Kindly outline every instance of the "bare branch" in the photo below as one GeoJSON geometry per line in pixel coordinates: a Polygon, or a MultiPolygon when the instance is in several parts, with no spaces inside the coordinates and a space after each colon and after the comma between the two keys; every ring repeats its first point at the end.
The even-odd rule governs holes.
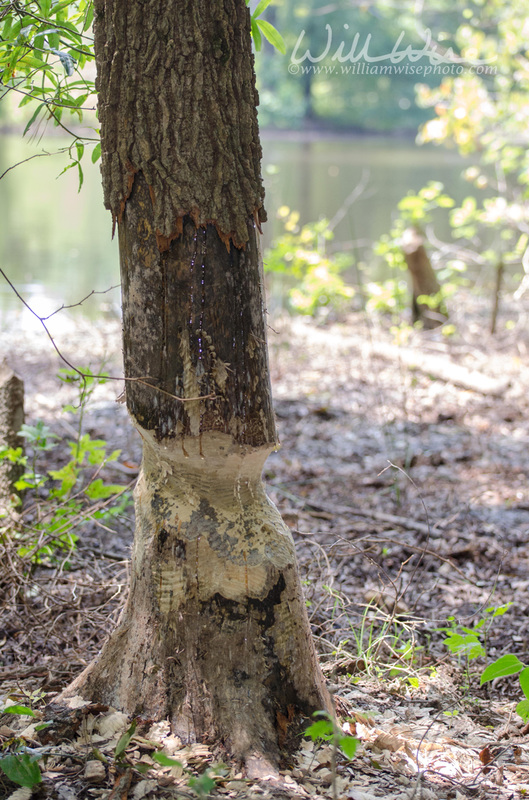
{"type": "MultiPolygon", "coordinates": [[[[42,325],[53,347],[60,359],[84,381],[88,379],[98,378],[108,380],[135,382],[153,389],[162,394],[182,403],[190,402],[200,400],[213,399],[217,396],[213,393],[203,396],[189,397],[180,397],[156,386],[149,382],[150,376],[135,377],[119,376],[112,376],[105,374],[99,374],[85,373],[69,361],[59,349],[46,324],[46,320],[62,309],[59,309],[47,317],[41,317],[27,302],[22,296],[1,267],[0,273],[8,284],[17,297],[27,309],[42,325]]],[[[88,297],[92,294],[99,293],[94,290],[88,297]]],[[[81,301],[74,305],[79,305],[85,301],[81,301]]],[[[64,306],[63,308],[72,307],[70,306],[64,306]]]]}

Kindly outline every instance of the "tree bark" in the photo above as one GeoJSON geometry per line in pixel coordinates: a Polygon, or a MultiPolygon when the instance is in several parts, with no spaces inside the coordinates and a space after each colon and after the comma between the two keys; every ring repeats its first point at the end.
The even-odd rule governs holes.
{"type": "Polygon", "coordinates": [[[105,197],[118,222],[123,301],[124,353],[128,410],[143,439],[144,455],[135,496],[137,524],[132,558],[130,594],[119,623],[97,660],[66,690],[150,719],[168,719],[183,741],[217,741],[248,764],[277,760],[282,720],[332,707],[317,662],[299,580],[292,537],[264,490],[260,474],[267,456],[277,446],[267,357],[263,286],[256,217],[264,218],[248,11],[243,0],[177,0],[146,3],[97,0],[96,49],[99,79],[105,197]],[[131,99],[136,91],[140,108],[153,81],[157,90],[142,111],[131,99]],[[140,57],[137,52],[142,36],[148,51],[140,57]],[[122,66],[118,82],[111,73],[122,66]],[[180,167],[169,175],[173,159],[180,167]],[[187,124],[175,132],[183,116],[187,124]]]}

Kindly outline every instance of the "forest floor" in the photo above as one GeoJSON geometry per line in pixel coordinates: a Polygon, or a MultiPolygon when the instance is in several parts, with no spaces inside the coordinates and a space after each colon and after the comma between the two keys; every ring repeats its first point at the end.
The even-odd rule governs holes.
{"type": "MultiPolygon", "coordinates": [[[[395,331],[386,320],[357,313],[344,322],[320,326],[302,319],[277,319],[269,333],[272,380],[282,448],[267,460],[266,476],[270,495],[281,511],[296,541],[311,620],[324,671],[337,701],[340,723],[359,740],[356,756],[349,761],[328,742],[302,740],[300,750],[283,763],[279,781],[251,782],[229,764],[216,775],[211,797],[240,798],[410,799],[515,798],[529,796],[529,729],[514,710],[523,696],[517,676],[479,686],[484,665],[509,652],[529,664],[529,327],[524,309],[511,308],[513,324],[492,338],[486,332],[486,309],[471,300],[455,319],[456,333],[395,331]],[[469,660],[450,651],[444,643],[449,632],[475,635],[487,655],[469,660]]],[[[43,707],[93,657],[114,621],[125,594],[133,521],[130,507],[114,525],[86,525],[74,551],[57,564],[44,564],[13,590],[14,565],[3,557],[0,566],[0,701],[33,706],[39,719],[43,707]]],[[[45,731],[35,732],[35,719],[0,714],[0,741],[5,747],[21,736],[34,754],[45,753],[42,782],[32,794],[0,775],[0,797],[114,800],[196,796],[185,770],[155,764],[150,754],[159,746],[198,775],[219,762],[218,754],[201,745],[184,749],[162,724],[132,736],[120,760],[115,758],[116,745],[131,721],[117,712],[89,706],[78,710],[78,726],[61,745],[46,746],[45,731]]],[[[0,347],[26,383],[26,421],[44,420],[62,440],[75,437],[76,418],[60,409],[74,400],[75,390],[54,377],[61,365],[44,335],[0,333],[0,347]]],[[[97,388],[85,417],[85,431],[122,450],[119,460],[103,469],[103,478],[124,484],[135,479],[141,454],[122,405],[115,402],[123,385],[110,381],[97,388]]],[[[119,374],[119,324],[110,319],[95,326],[58,315],[55,342],[72,363],[97,370],[104,359],[111,374],[119,374]]],[[[44,469],[61,467],[59,446],[45,455],[44,469]]]]}

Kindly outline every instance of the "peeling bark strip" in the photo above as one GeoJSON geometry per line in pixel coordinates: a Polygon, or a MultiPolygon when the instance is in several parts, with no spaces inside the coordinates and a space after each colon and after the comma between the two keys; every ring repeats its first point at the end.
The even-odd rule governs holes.
{"type": "Polygon", "coordinates": [[[148,185],[153,206],[155,233],[159,250],[164,252],[181,233],[184,216],[189,216],[197,227],[213,224],[226,245],[230,240],[240,249],[248,240],[248,219],[266,220],[263,204],[264,193],[260,172],[261,147],[259,141],[256,107],[258,100],[253,71],[253,60],[246,5],[236,0],[183,0],[169,5],[178,12],[168,13],[167,0],[128,0],[125,12],[122,0],[96,0],[94,24],[102,151],[102,170],[105,204],[119,222],[139,172],[143,174],[148,185]]]}

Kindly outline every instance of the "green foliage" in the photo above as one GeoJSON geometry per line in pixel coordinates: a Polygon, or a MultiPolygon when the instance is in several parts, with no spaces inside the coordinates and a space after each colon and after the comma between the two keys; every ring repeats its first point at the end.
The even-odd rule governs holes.
{"type": "Polygon", "coordinates": [[[171,758],[162,752],[159,751],[152,754],[153,760],[162,766],[167,767],[174,767],[183,768],[183,764],[179,760],[171,758]]]}
{"type": "Polygon", "coordinates": [[[35,717],[35,712],[28,707],[16,704],[9,706],[0,710],[0,714],[11,714],[31,716],[35,717]]]}
{"type": "Polygon", "coordinates": [[[104,519],[124,511],[131,500],[126,485],[105,483],[98,475],[104,465],[118,458],[120,450],[108,452],[106,440],[92,439],[89,434],[83,432],[83,421],[87,406],[98,383],[104,383],[106,378],[93,375],[88,367],[85,378],[73,370],[61,370],[59,376],[63,382],[76,385],[78,392],[78,403],[64,406],[64,411],[74,414],[77,422],[77,436],[66,444],[68,460],[60,469],[41,470],[39,465],[45,454],[57,447],[59,438],[42,420],[33,425],[23,425],[20,433],[26,440],[32,452],[31,458],[23,456],[20,448],[2,450],[0,457],[23,465],[26,470],[14,486],[19,494],[13,498],[13,505],[22,505],[22,493],[29,492],[26,511],[36,522],[11,531],[9,526],[0,529],[0,535],[9,535],[16,544],[19,557],[26,557],[36,564],[48,559],[53,561],[76,546],[79,528],[91,519],[104,519]]]}
{"type": "Polygon", "coordinates": [[[117,743],[115,750],[115,758],[118,760],[122,758],[124,754],[126,749],[130,742],[136,730],[137,724],[135,720],[133,720],[130,726],[124,734],[120,738],[117,743]]]}
{"type": "Polygon", "coordinates": [[[485,609],[483,616],[477,620],[472,628],[466,627],[456,623],[454,617],[449,617],[450,626],[439,629],[449,634],[443,642],[452,653],[460,656],[464,656],[467,661],[486,656],[486,649],[487,637],[493,623],[496,618],[505,614],[512,605],[512,601],[499,606],[491,606],[485,609]]]}
{"type": "MultiPolygon", "coordinates": [[[[472,629],[457,625],[453,617],[447,620],[452,623],[452,627],[439,629],[449,633],[444,643],[452,653],[465,657],[467,664],[467,678],[468,676],[468,664],[471,660],[486,656],[487,636],[493,623],[496,618],[505,614],[513,604],[511,601],[499,606],[491,606],[486,609],[482,618],[478,620],[472,629]]],[[[522,691],[525,699],[518,703],[516,711],[525,722],[529,721],[529,668],[515,654],[507,654],[500,657],[486,667],[483,671],[480,678],[480,685],[499,678],[506,677],[518,674],[522,691]]]]}
{"type": "Polygon", "coordinates": [[[304,735],[310,738],[313,742],[323,741],[331,743],[336,750],[340,750],[346,758],[351,759],[354,757],[358,745],[358,741],[355,737],[346,734],[339,728],[335,719],[325,711],[318,711],[313,714],[314,717],[321,717],[306,728],[304,735]]]}
{"type": "Polygon", "coordinates": [[[274,241],[272,247],[266,251],[264,260],[265,272],[286,274],[295,282],[289,293],[290,308],[297,313],[314,316],[323,310],[340,312],[347,308],[355,294],[353,288],[346,285],[341,276],[342,272],[353,263],[351,256],[345,253],[326,254],[326,243],[332,240],[333,233],[326,218],[303,226],[299,225],[299,213],[284,206],[279,209],[278,214],[284,225],[284,233],[274,241]]]}
{"type": "MultiPolygon", "coordinates": [[[[11,781],[19,786],[31,788],[39,784],[42,779],[41,772],[37,761],[41,759],[43,754],[30,749],[20,740],[8,740],[7,744],[12,752],[4,752],[0,757],[0,768],[11,781]]],[[[0,714],[12,714],[35,717],[35,713],[31,708],[19,704],[15,704],[0,709],[0,714]]],[[[43,694],[40,689],[30,694],[26,693],[28,699],[40,700],[43,694]]],[[[35,728],[38,730],[46,726],[46,722],[35,728]]]]}
{"type": "Polygon", "coordinates": [[[521,688],[525,699],[519,702],[516,707],[516,711],[525,722],[529,722],[529,667],[519,660],[517,656],[513,654],[507,654],[500,657],[495,661],[487,666],[481,676],[480,685],[495,679],[519,674],[520,688],[521,688]]]}
{"type": "Polygon", "coordinates": [[[198,776],[191,775],[188,779],[187,783],[190,789],[200,798],[209,798],[211,791],[215,788],[216,783],[211,774],[212,770],[206,770],[205,772],[198,776]]]}
{"type": "Polygon", "coordinates": [[[3,90],[0,100],[13,93],[20,97],[19,108],[31,104],[33,109],[24,131],[24,135],[41,124],[50,122],[63,129],[72,136],[72,143],[68,149],[71,162],[65,169],[76,168],[79,176],[79,188],[83,182],[82,160],[86,145],[97,143],[98,138],[73,134],[66,125],[65,116],[71,116],[74,122],[81,124],[85,110],[95,111],[95,84],[84,69],[94,59],[92,30],[93,12],[93,0],[21,0],[13,3],[4,3],[0,11],[0,77],[3,90]]]}
{"type": "Polygon", "coordinates": [[[380,282],[372,281],[363,286],[363,291],[366,297],[366,310],[383,313],[390,313],[399,315],[409,307],[410,299],[410,295],[407,282],[403,279],[388,279],[380,282]]]}
{"type": "Polygon", "coordinates": [[[419,140],[457,148],[463,154],[473,159],[475,163],[467,169],[464,176],[483,195],[480,202],[468,197],[459,209],[453,211],[451,223],[456,236],[466,240],[464,248],[473,247],[476,251],[478,264],[512,263],[522,266],[524,274],[528,255],[527,220],[527,201],[529,197],[529,160],[525,146],[528,117],[529,74],[526,67],[528,55],[525,32],[527,13],[527,0],[515,0],[507,6],[495,0],[485,3],[474,1],[465,8],[455,34],[455,44],[465,62],[476,65],[477,61],[489,66],[463,70],[460,74],[447,75],[436,89],[418,84],[417,93],[419,104],[434,111],[434,117],[424,125],[419,140]]]}
{"type": "Polygon", "coordinates": [[[442,641],[451,653],[464,656],[468,660],[472,660],[476,658],[485,656],[486,652],[477,635],[473,632],[469,632],[467,628],[465,633],[459,633],[455,632],[442,641]]]}
{"type": "Polygon", "coordinates": [[[152,754],[152,759],[161,766],[166,767],[174,767],[179,769],[188,774],[187,781],[188,787],[200,798],[207,798],[215,787],[216,783],[212,776],[217,773],[222,772],[220,767],[210,768],[200,775],[196,776],[191,773],[183,765],[179,760],[169,757],[164,752],[159,751],[152,754]]]}
{"type": "MultiPolygon", "coordinates": [[[[260,0],[251,17],[251,31],[256,51],[260,51],[262,46],[262,36],[264,36],[273,47],[284,55],[286,51],[285,43],[281,35],[275,27],[269,22],[260,17],[273,0],[260,0]]],[[[246,5],[249,5],[250,0],[246,0],[246,5]]]]}
{"type": "MultiPolygon", "coordinates": [[[[439,210],[452,209],[455,204],[454,200],[444,192],[443,183],[433,180],[415,194],[410,192],[400,200],[397,206],[398,215],[389,233],[382,236],[374,245],[374,254],[382,258],[389,269],[406,271],[407,267],[403,250],[403,245],[410,229],[421,235],[426,225],[431,224],[439,210]]],[[[411,294],[406,280],[397,278],[378,282],[371,282],[364,288],[368,297],[366,309],[399,314],[411,304],[411,294]]],[[[466,280],[461,276],[467,268],[465,264],[454,259],[447,262],[443,269],[437,270],[437,276],[442,285],[441,293],[432,296],[422,295],[417,300],[422,304],[436,309],[443,304],[444,300],[456,291],[457,287],[466,284],[466,280]]]]}
{"type": "Polygon", "coordinates": [[[37,785],[41,782],[42,778],[39,766],[37,762],[42,756],[39,754],[33,754],[26,751],[7,754],[0,756],[0,768],[11,781],[23,787],[31,788],[37,785]]]}

